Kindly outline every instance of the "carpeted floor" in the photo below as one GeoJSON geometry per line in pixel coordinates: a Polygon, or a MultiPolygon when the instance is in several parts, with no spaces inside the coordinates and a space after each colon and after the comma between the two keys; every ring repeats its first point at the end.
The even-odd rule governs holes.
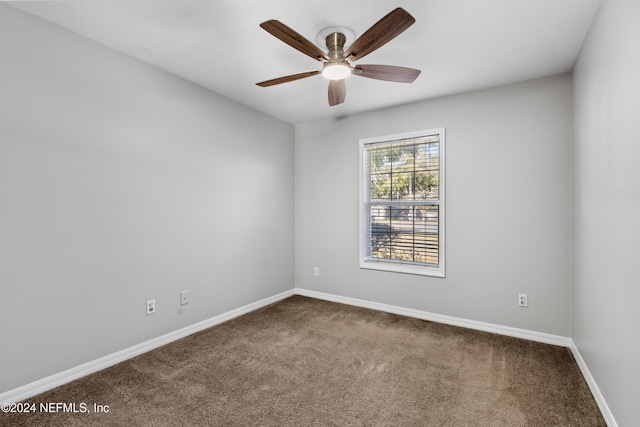
{"type": "Polygon", "coordinates": [[[0,414],[0,425],[29,426],[125,425],[245,426],[602,426],[606,425],[569,349],[298,296],[280,302],[206,330],[30,399],[34,403],[75,403],[79,411],[84,403],[89,413],[64,413],[0,414]],[[109,413],[93,413],[94,404],[109,406],[109,413]]]}

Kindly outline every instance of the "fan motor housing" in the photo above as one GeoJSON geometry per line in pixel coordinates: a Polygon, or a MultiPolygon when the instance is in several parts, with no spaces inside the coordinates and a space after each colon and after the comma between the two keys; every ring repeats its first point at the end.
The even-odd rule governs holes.
{"type": "Polygon", "coordinates": [[[346,41],[346,38],[344,34],[335,32],[328,35],[325,40],[328,51],[329,49],[328,55],[330,59],[330,62],[341,62],[344,58],[344,45],[346,41]]]}

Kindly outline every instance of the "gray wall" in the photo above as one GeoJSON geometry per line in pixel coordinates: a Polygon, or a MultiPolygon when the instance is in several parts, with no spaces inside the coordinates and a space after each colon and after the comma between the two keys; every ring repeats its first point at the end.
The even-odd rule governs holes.
{"type": "Polygon", "coordinates": [[[443,98],[345,118],[296,126],[296,243],[295,284],[301,288],[563,336],[570,336],[570,148],[571,76],[566,74],[493,89],[443,98]],[[447,216],[446,279],[359,269],[358,256],[358,140],[363,138],[428,129],[445,126],[447,141],[447,216]],[[529,308],[518,308],[517,293],[529,294],[529,308]],[[313,266],[320,267],[320,277],[313,277],[313,266]]]}
{"type": "Polygon", "coordinates": [[[0,3],[0,229],[0,393],[244,305],[293,288],[294,144],[293,127],[0,3]],[[157,299],[157,314],[145,316],[145,300],[157,299]],[[191,303],[180,309],[179,291],[190,290],[191,303]]]}
{"type": "Polygon", "coordinates": [[[572,166],[573,256],[573,337],[576,344],[620,426],[637,426],[639,417],[638,400],[640,393],[640,311],[637,306],[640,296],[640,149],[640,27],[640,3],[635,0],[605,0],[583,47],[574,70],[572,166]]]}

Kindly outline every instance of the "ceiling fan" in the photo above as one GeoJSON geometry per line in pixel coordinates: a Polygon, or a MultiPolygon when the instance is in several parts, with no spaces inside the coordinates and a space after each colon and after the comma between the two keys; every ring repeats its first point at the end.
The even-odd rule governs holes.
{"type": "Polygon", "coordinates": [[[415,19],[402,8],[396,8],[372,26],[344,50],[346,36],[341,32],[331,32],[326,36],[325,41],[328,50],[327,54],[314,44],[281,22],[274,20],[263,22],[260,26],[280,40],[301,52],[323,63],[322,70],[315,70],[286,76],[257,83],[258,86],[265,87],[281,84],[321,74],[330,80],[328,94],[330,107],[344,102],[346,94],[345,78],[352,75],[387,81],[410,83],[414,81],[422,71],[404,67],[384,65],[354,65],[355,62],[391,41],[414,23],[415,19]]]}

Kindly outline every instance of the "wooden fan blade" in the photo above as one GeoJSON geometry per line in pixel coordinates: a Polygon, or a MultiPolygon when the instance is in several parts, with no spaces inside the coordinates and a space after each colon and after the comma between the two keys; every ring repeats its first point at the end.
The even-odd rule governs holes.
{"type": "Polygon", "coordinates": [[[396,8],[371,27],[350,45],[344,55],[352,61],[356,61],[387,43],[400,34],[413,24],[416,20],[407,12],[401,8],[396,8]],[[352,59],[348,57],[352,55],[352,59]]]}
{"type": "Polygon", "coordinates": [[[269,20],[259,25],[261,27],[274,36],[292,47],[318,61],[329,60],[328,56],[321,49],[298,33],[284,24],[276,20],[269,20]]]}
{"type": "Polygon", "coordinates": [[[421,70],[404,67],[383,65],[358,65],[353,69],[352,74],[358,76],[387,81],[407,83],[411,83],[420,75],[421,70]]]}
{"type": "Polygon", "coordinates": [[[346,94],[346,90],[345,79],[339,80],[330,80],[329,85],[328,97],[330,106],[334,106],[343,103],[345,99],[346,94]]]}
{"type": "Polygon", "coordinates": [[[258,86],[265,87],[276,85],[293,81],[309,77],[320,74],[320,71],[316,70],[315,71],[311,71],[285,76],[278,78],[265,81],[258,83],[256,83],[258,86]]]}

